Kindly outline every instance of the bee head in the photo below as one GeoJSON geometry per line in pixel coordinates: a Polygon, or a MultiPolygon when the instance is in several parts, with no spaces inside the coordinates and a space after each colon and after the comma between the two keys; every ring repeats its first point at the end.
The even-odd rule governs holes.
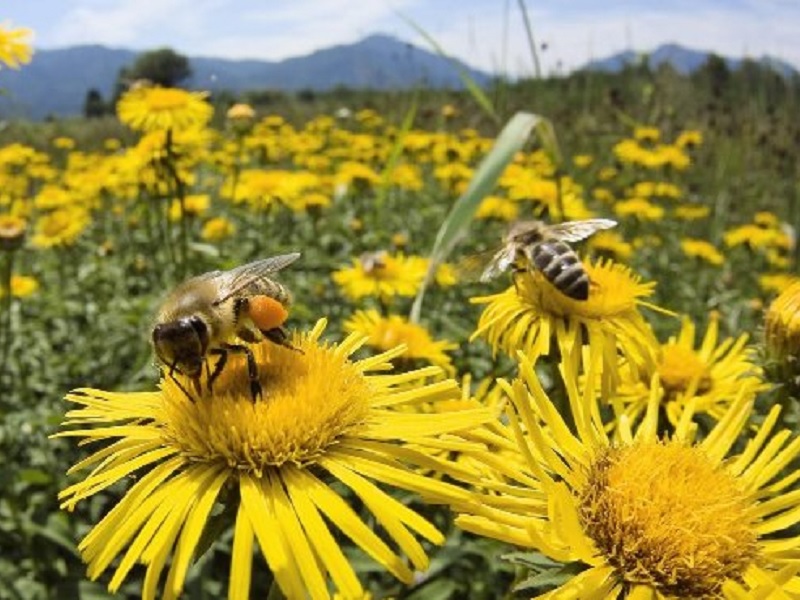
{"type": "Polygon", "coordinates": [[[156,354],[161,362],[170,369],[170,375],[175,369],[193,379],[197,379],[201,373],[203,362],[209,344],[209,334],[207,324],[199,317],[195,315],[169,322],[157,324],[153,330],[152,339],[156,354]]]}

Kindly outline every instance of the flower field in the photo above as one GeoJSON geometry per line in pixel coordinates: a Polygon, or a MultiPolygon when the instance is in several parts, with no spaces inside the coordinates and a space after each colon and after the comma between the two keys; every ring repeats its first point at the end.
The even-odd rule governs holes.
{"type": "MultiPolygon", "coordinates": [[[[10,124],[0,135],[0,598],[9,598],[496,598],[800,598],[800,436],[800,281],[795,229],[800,223],[796,142],[797,82],[759,71],[738,74],[721,92],[705,79],[631,69],[617,76],[587,75],[518,83],[492,91],[490,112],[466,92],[356,93],[345,108],[333,93],[312,103],[260,106],[140,81],[121,94],[113,119],[10,124]],[[536,219],[555,225],[602,218],[617,224],[573,244],[589,282],[588,299],[575,299],[529,262],[489,280],[480,277],[513,222],[536,219]],[[240,266],[280,255],[287,266],[258,272],[240,266]],[[184,286],[181,298],[168,296],[183,280],[218,271],[184,286]]],[[[0,65],[22,69],[31,58],[24,29],[0,28],[0,65]]]]}

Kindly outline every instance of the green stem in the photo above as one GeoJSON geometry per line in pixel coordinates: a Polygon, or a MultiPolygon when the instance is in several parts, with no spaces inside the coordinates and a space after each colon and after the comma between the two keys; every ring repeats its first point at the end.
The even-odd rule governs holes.
{"type": "Polygon", "coordinates": [[[173,148],[173,141],[172,130],[167,130],[165,145],[166,158],[165,167],[172,181],[174,192],[180,206],[180,227],[179,240],[180,260],[178,266],[178,274],[181,279],[185,276],[188,260],[188,220],[186,215],[185,204],[186,192],[185,185],[179,174],[177,167],[177,163],[173,148]]]}
{"type": "Polygon", "coordinates": [[[12,340],[11,329],[11,316],[12,298],[11,281],[13,272],[14,256],[14,251],[12,250],[7,253],[3,272],[1,285],[4,292],[2,299],[2,315],[0,315],[2,326],[0,326],[0,372],[3,376],[0,379],[1,381],[7,374],[10,379],[10,369],[8,366],[8,359],[12,340]]]}

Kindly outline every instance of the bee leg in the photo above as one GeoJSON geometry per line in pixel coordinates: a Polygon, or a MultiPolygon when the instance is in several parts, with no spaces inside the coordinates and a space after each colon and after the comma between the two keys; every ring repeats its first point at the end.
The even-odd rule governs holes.
{"type": "Polygon", "coordinates": [[[251,395],[253,402],[262,397],[262,389],[258,377],[258,371],[254,356],[250,348],[244,345],[236,344],[226,344],[223,346],[223,350],[245,354],[247,359],[248,373],[251,395]]]}
{"type": "Polygon", "coordinates": [[[289,340],[289,332],[284,328],[279,326],[268,330],[260,330],[263,335],[269,340],[276,344],[298,352],[302,354],[304,352],[299,348],[293,346],[289,340]]]}
{"type": "MultiPolygon", "coordinates": [[[[170,367],[166,374],[184,394],[193,404],[195,401],[191,394],[189,392],[180,382],[175,375],[177,368],[177,361],[170,366],[170,367]]],[[[160,378],[164,378],[164,369],[159,366],[159,372],[160,378]]]]}
{"type": "Polygon", "coordinates": [[[227,361],[227,350],[223,348],[215,348],[209,351],[209,354],[213,354],[218,356],[218,360],[215,364],[213,371],[208,375],[207,385],[209,393],[211,393],[214,383],[221,373],[227,361]]]}
{"type": "Polygon", "coordinates": [[[519,295],[519,288],[518,277],[523,273],[527,272],[527,269],[514,267],[512,271],[512,280],[515,288],[515,292],[519,295]]]}
{"type": "Polygon", "coordinates": [[[195,403],[195,399],[193,398],[191,394],[181,382],[176,378],[174,374],[170,372],[168,376],[192,403],[195,403]]]}

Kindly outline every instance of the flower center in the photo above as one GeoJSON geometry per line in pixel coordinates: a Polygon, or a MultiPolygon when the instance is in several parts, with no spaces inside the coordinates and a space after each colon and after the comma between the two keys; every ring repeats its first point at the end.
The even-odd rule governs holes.
{"type": "Polygon", "coordinates": [[[752,504],[733,476],[709,459],[700,449],[673,443],[641,443],[630,446],[610,449],[599,456],[590,468],[587,483],[581,495],[579,510],[582,525],[609,563],[625,582],[651,585],[665,595],[695,598],[713,596],[727,579],[741,580],[742,574],[757,555],[757,536],[751,511],[752,504]]]}
{"type": "Polygon", "coordinates": [[[692,384],[696,384],[696,394],[703,394],[711,389],[712,383],[710,372],[705,362],[691,349],[675,344],[668,344],[663,347],[662,358],[658,368],[660,379],[668,395],[686,391],[692,384]]]}
{"type": "Polygon", "coordinates": [[[149,90],[148,99],[148,108],[153,111],[169,111],[184,108],[187,104],[188,95],[183,90],[168,88],[153,88],[149,90]]]}
{"type": "MultiPolygon", "coordinates": [[[[164,436],[166,441],[178,447],[191,460],[224,460],[228,466],[260,474],[265,468],[290,462],[299,465],[311,463],[340,438],[352,432],[365,422],[370,407],[371,387],[361,368],[348,360],[346,353],[306,337],[295,342],[300,351],[288,349],[269,342],[251,346],[263,395],[253,401],[245,356],[229,353],[226,365],[208,393],[205,375],[201,380],[203,393],[192,403],[169,376],[164,379],[164,436]]],[[[179,375],[181,385],[193,391],[192,382],[179,375]]],[[[215,360],[211,357],[211,369],[215,360]]]]}

